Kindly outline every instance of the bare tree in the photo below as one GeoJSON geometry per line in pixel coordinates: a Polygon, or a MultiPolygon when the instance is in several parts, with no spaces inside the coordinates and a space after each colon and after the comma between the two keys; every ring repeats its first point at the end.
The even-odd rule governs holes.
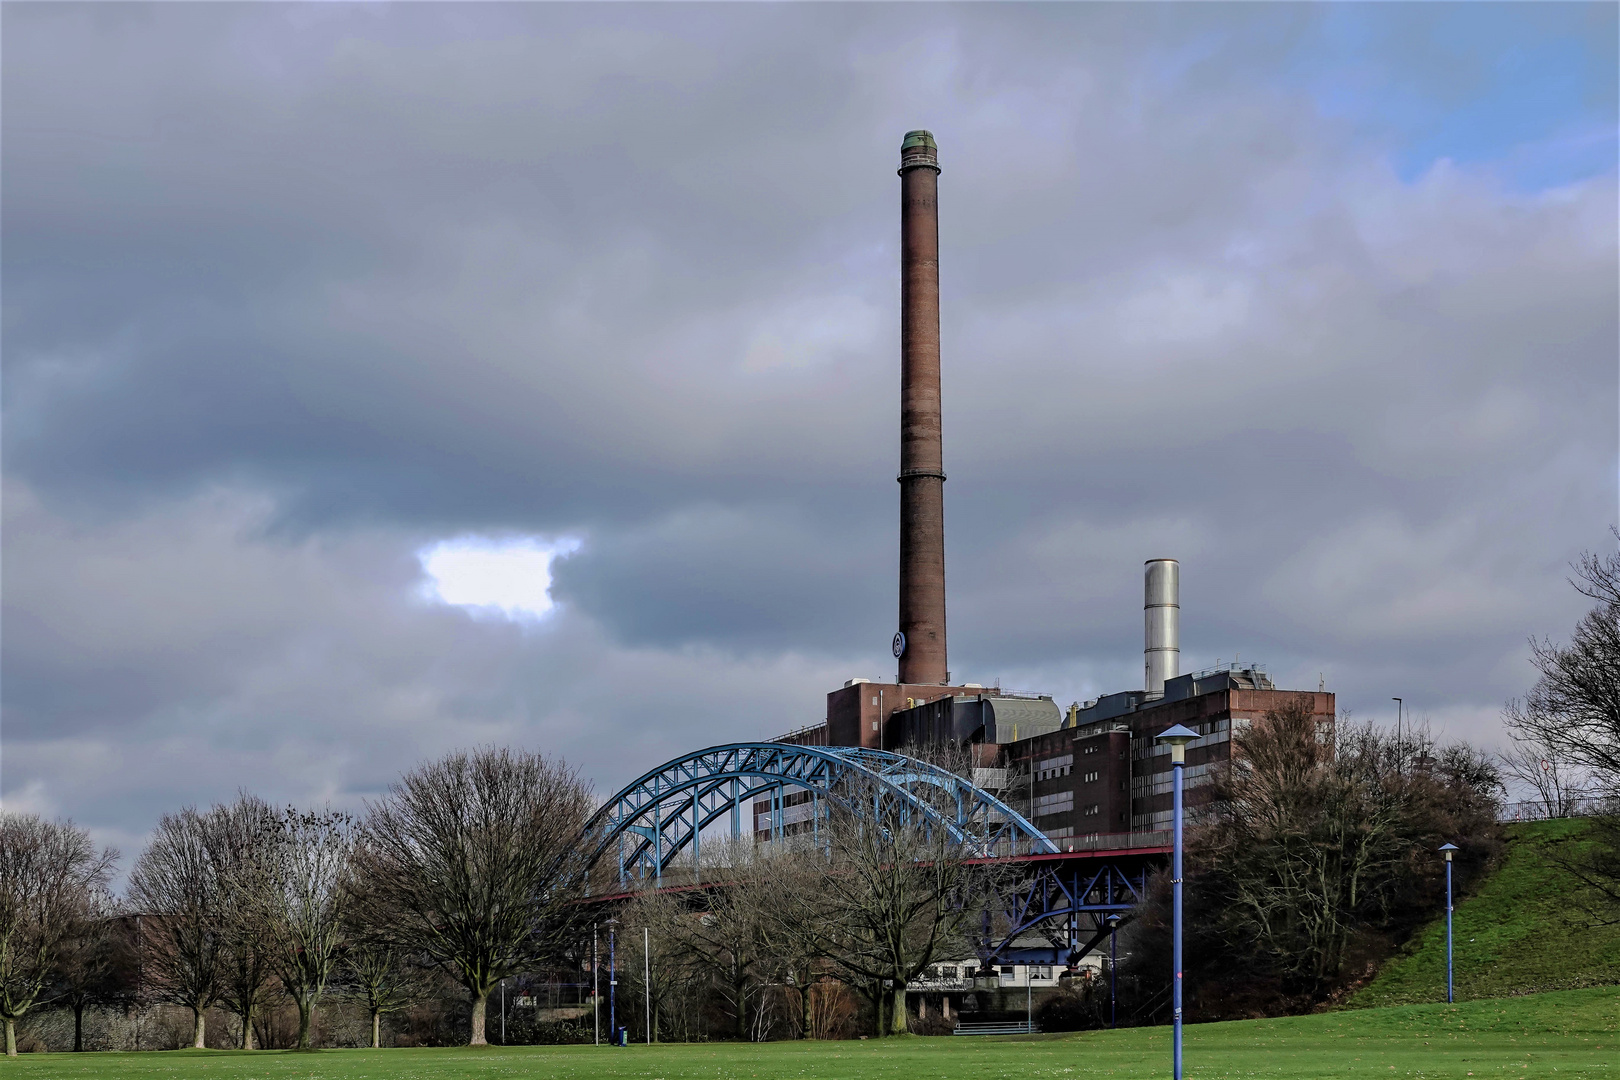
{"type": "Polygon", "coordinates": [[[143,964],[158,1000],[190,1008],[194,1017],[194,1048],[206,1045],[206,1011],[215,1004],[226,1004],[242,1021],[241,1047],[251,1049],[253,1013],[260,1007],[270,975],[265,912],[270,870],[264,842],[272,812],[262,800],[244,792],[234,801],[202,813],[192,806],[162,818],[132,874],[128,894],[146,916],[149,930],[143,941],[143,964]]]}
{"type": "MultiPolygon", "coordinates": [[[[573,769],[540,755],[492,749],[452,755],[408,773],[368,812],[356,858],[357,871],[366,884],[357,895],[395,919],[390,933],[397,946],[427,955],[447,969],[467,990],[473,1002],[469,1043],[484,1045],[487,996],[501,979],[561,957],[575,940],[583,915],[586,853],[593,847],[581,833],[592,807],[588,790],[573,769]]],[[[379,926],[382,920],[367,914],[364,921],[379,926]]]]}
{"type": "Polygon", "coordinates": [[[232,803],[213,807],[202,819],[206,854],[214,872],[217,892],[215,926],[219,948],[219,1002],[236,1015],[242,1025],[238,1046],[245,1051],[254,1048],[254,1021],[270,1002],[273,951],[268,918],[274,886],[270,839],[275,814],[266,802],[243,791],[232,803]]]}
{"type": "Polygon", "coordinates": [[[1607,796],[1620,796],[1620,553],[1603,556],[1588,553],[1577,563],[1571,584],[1583,595],[1598,602],[1577,625],[1568,644],[1562,647],[1548,640],[1531,641],[1532,661],[1540,676],[1526,698],[1509,703],[1505,718],[1510,731],[1527,743],[1548,750],[1554,759],[1588,770],[1607,796]]]}
{"type": "Polygon", "coordinates": [[[76,929],[87,916],[97,894],[104,889],[118,855],[110,849],[96,852],[86,831],[70,822],[48,822],[35,815],[0,812],[0,1018],[4,1022],[6,1056],[17,1056],[15,1023],[37,1002],[51,980],[76,929]]]}
{"type": "Polygon", "coordinates": [[[1216,960],[1215,980],[1245,971],[1253,984],[1279,978],[1283,992],[1314,1002],[1339,978],[1351,944],[1361,932],[1398,930],[1414,911],[1428,910],[1441,866],[1433,851],[1446,839],[1462,845],[1460,866],[1476,867],[1494,852],[1497,774],[1489,758],[1463,746],[1436,749],[1424,731],[1406,735],[1400,747],[1372,726],[1339,724],[1333,740],[1324,739],[1308,703],[1299,700],[1272,711],[1246,728],[1234,729],[1231,765],[1216,775],[1214,802],[1189,842],[1190,883],[1202,928],[1212,939],[1204,951],[1216,960]],[[1421,761],[1420,768],[1401,767],[1400,759],[1421,761]]]}
{"type": "Polygon", "coordinates": [[[156,999],[192,1009],[194,1020],[193,1047],[205,1047],[206,1011],[219,1000],[224,972],[224,941],[220,929],[222,894],[208,848],[207,830],[203,816],[192,806],[162,817],[132,873],[128,890],[138,908],[149,917],[143,943],[143,966],[156,999]]]}
{"type": "Polygon", "coordinates": [[[371,1023],[371,1046],[381,1048],[381,1022],[383,1015],[410,1007],[420,999],[423,989],[420,967],[396,940],[397,915],[378,897],[361,895],[369,886],[369,880],[353,870],[363,861],[351,852],[351,871],[345,879],[344,886],[348,893],[342,912],[344,924],[339,969],[340,988],[345,997],[366,1007],[371,1023]]]}
{"type": "MultiPolygon", "coordinates": [[[[675,995],[677,987],[693,977],[705,983],[733,1018],[733,1036],[749,1040],[759,981],[759,969],[762,959],[761,923],[747,893],[746,881],[751,871],[743,845],[734,845],[728,882],[702,895],[702,904],[693,907],[667,894],[647,891],[636,898],[620,918],[625,934],[643,925],[650,930],[659,959],[659,971],[650,989],[661,999],[675,995]]],[[[630,972],[631,981],[642,987],[639,971],[630,972]]]]}
{"type": "Polygon", "coordinates": [[[782,891],[776,908],[778,925],[803,937],[805,950],[832,963],[852,985],[868,988],[879,1005],[878,1033],[907,1033],[906,991],[908,984],[945,953],[961,948],[975,904],[970,900],[985,887],[986,865],[969,863],[972,853],[942,826],[907,803],[883,795],[863,778],[850,776],[830,792],[833,810],[818,835],[823,857],[804,861],[806,879],[782,891]]]}
{"type": "Polygon", "coordinates": [[[1508,703],[1505,722],[1516,741],[1539,749],[1548,760],[1584,773],[1589,795],[1596,795],[1603,805],[1584,836],[1560,846],[1551,857],[1587,887],[1580,901],[1600,924],[1620,922],[1620,553],[1586,554],[1577,562],[1571,584],[1582,595],[1597,603],[1576,626],[1567,645],[1531,640],[1532,661],[1540,676],[1525,698],[1508,703]]]}
{"type": "Polygon", "coordinates": [[[297,1008],[299,1020],[297,1049],[309,1049],[313,1013],[325,989],[338,956],[346,902],[351,893],[346,886],[353,847],[353,824],[347,815],[328,811],[305,812],[290,808],[270,820],[263,843],[270,869],[264,921],[271,946],[271,962],[282,986],[297,1008]]]}
{"type": "MultiPolygon", "coordinates": [[[[1579,809],[1588,795],[1589,781],[1583,771],[1561,758],[1559,750],[1532,735],[1510,728],[1511,747],[1499,756],[1503,771],[1523,788],[1533,792],[1542,812],[1549,818],[1570,817],[1579,809]]],[[[1511,701],[1508,709],[1518,708],[1520,703],[1511,701]]]]}
{"type": "Polygon", "coordinates": [[[74,1052],[83,1051],[83,1017],[88,1007],[126,1001],[132,997],[134,961],[132,943],[123,931],[118,903],[110,893],[100,888],[87,892],[84,903],[75,914],[55,968],[51,998],[71,1010],[74,1017],[74,1052]]]}
{"type": "Polygon", "coordinates": [[[373,1048],[381,1048],[381,1019],[384,1014],[408,1008],[420,998],[420,981],[418,973],[401,950],[385,938],[369,937],[353,941],[344,949],[342,969],[345,989],[350,997],[366,1007],[370,1020],[371,1044],[373,1048]]]}

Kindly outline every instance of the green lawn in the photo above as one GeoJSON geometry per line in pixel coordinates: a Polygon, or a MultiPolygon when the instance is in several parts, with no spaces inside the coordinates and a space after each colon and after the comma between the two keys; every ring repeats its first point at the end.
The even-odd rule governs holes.
{"type": "MultiPolygon", "coordinates": [[[[0,1067],[5,1076],[36,1078],[225,1078],[229,1080],[449,1080],[515,1077],[647,1080],[845,1080],[988,1080],[994,1078],[1162,1077],[1168,1075],[1168,1029],[1152,1028],[1068,1035],[993,1039],[948,1037],[836,1043],[700,1044],[615,1049],[586,1047],[234,1053],[186,1051],[134,1054],[28,1055],[0,1067]]],[[[1427,1077],[1620,1077],[1620,990],[1588,989],[1491,1001],[1344,1011],[1314,1016],[1191,1026],[1185,1036],[1188,1080],[1227,1078],[1427,1077]]]]}
{"type": "MultiPolygon", "coordinates": [[[[1481,884],[1477,894],[1458,904],[1454,917],[1456,991],[1459,1001],[1572,988],[1620,984],[1620,926],[1594,927],[1586,913],[1569,903],[1578,883],[1545,860],[1548,845],[1577,842],[1587,823],[1578,819],[1509,826],[1508,848],[1500,869],[1481,884]]],[[[1415,937],[1403,954],[1388,961],[1375,978],[1349,1001],[1350,1007],[1377,1006],[1434,1000],[1445,993],[1445,927],[1443,915],[1415,937]]]]}

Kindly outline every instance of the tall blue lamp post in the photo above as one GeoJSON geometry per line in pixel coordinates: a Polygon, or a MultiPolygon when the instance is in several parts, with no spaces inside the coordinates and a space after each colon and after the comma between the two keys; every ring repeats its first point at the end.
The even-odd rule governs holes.
{"type": "Polygon", "coordinates": [[[1112,913],[1106,919],[1110,932],[1110,1003],[1111,1009],[1110,1022],[1110,1029],[1117,1027],[1117,930],[1122,920],[1120,914],[1112,913]]]}
{"type": "Polygon", "coordinates": [[[1199,737],[1198,733],[1183,725],[1176,725],[1157,736],[1156,741],[1169,744],[1173,771],[1173,850],[1172,873],[1173,917],[1173,1079],[1179,1080],[1183,1078],[1183,832],[1183,778],[1187,744],[1199,737]]]}
{"type": "Polygon", "coordinates": [[[1447,943],[1447,1003],[1454,1003],[1453,954],[1453,924],[1452,874],[1453,854],[1459,849],[1455,844],[1447,843],[1438,849],[1443,853],[1446,867],[1446,921],[1447,943]]]}

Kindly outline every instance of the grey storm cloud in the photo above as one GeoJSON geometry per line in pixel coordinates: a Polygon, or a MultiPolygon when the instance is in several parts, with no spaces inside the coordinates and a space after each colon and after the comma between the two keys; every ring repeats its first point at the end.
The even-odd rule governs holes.
{"type": "MultiPolygon", "coordinates": [[[[564,754],[607,790],[680,750],[818,721],[823,693],[851,675],[884,676],[894,607],[898,343],[896,147],[906,129],[929,126],[940,140],[947,529],[952,666],[957,676],[1083,697],[1137,685],[1142,559],[1183,559],[1185,663],[1252,657],[1295,686],[1325,679],[1347,708],[1372,716],[1397,692],[1447,730],[1492,742],[1499,703],[1526,686],[1525,636],[1564,633],[1582,609],[1562,579],[1616,517],[1616,191],[1614,170],[1548,190],[1522,191],[1488,168],[1444,161],[1404,178],[1390,164],[1395,136],[1323,109],[1295,71],[1326,17],[1315,7],[1126,6],[10,5],[3,12],[4,565],[4,790],[10,800],[76,816],[129,847],[161,809],[253,786],[269,797],[357,804],[418,758],[475,742],[521,742],[564,754]],[[448,536],[574,536],[582,546],[554,566],[558,611],[539,624],[507,623],[427,601],[417,551],[448,536]]],[[[1400,57],[1425,86],[1447,81],[1432,56],[1400,57]]]]}

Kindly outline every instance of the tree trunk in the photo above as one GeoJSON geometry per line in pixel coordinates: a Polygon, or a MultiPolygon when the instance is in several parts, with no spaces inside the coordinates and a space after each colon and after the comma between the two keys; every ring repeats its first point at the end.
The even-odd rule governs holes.
{"type": "Polygon", "coordinates": [[[371,1012],[371,1045],[373,1049],[380,1049],[380,1010],[373,1009],[371,1012]]]}
{"type": "Polygon", "coordinates": [[[239,1047],[243,1050],[253,1050],[252,1018],[253,1012],[252,1007],[248,1006],[244,1011],[242,1016],[243,1028],[239,1047]]]}
{"type": "Polygon", "coordinates": [[[206,1018],[205,1010],[194,1006],[194,1037],[193,1048],[200,1049],[205,1049],[206,1018]]]}
{"type": "Polygon", "coordinates": [[[473,999],[469,1045],[476,1046],[487,1045],[486,1032],[486,1015],[487,991],[481,995],[475,995],[473,999]]]}
{"type": "Polygon", "coordinates": [[[82,1000],[73,1003],[74,1017],[74,1040],[73,1051],[77,1053],[83,1051],[82,1027],[84,1004],[82,1000]]]}
{"type": "Polygon", "coordinates": [[[5,1053],[9,1058],[18,1056],[15,1031],[15,1019],[7,1016],[4,1020],[5,1046],[5,1053]]]}
{"type": "Polygon", "coordinates": [[[313,1008],[313,1003],[311,997],[305,994],[298,994],[295,999],[299,1015],[299,1028],[296,1047],[301,1050],[310,1049],[310,1031],[313,1008]]]}
{"type": "Polygon", "coordinates": [[[896,980],[896,984],[890,995],[890,1002],[891,1008],[889,1033],[896,1035],[909,1034],[909,1029],[906,1005],[906,984],[900,980],[896,980]]]}

